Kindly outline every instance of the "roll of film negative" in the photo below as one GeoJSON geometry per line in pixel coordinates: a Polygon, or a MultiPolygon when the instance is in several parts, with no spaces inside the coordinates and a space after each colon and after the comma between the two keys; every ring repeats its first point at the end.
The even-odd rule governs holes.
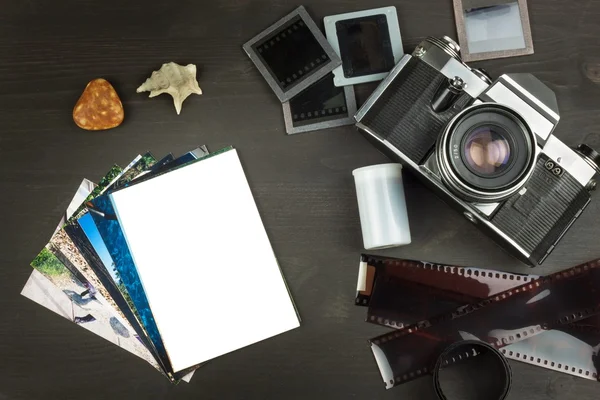
{"type": "Polygon", "coordinates": [[[504,356],[492,346],[484,342],[476,340],[467,340],[456,342],[449,346],[441,353],[436,362],[433,371],[433,385],[435,392],[440,400],[466,400],[470,399],[503,400],[508,396],[512,383],[512,375],[510,365],[504,356]],[[466,370],[469,386],[475,386],[477,390],[470,387],[469,393],[449,393],[447,388],[448,380],[453,384],[457,381],[453,375],[449,378],[443,376],[444,370],[449,367],[457,367],[459,363],[467,363],[473,360],[476,356],[478,361],[485,357],[485,362],[480,362],[470,366],[471,368],[466,370]],[[484,371],[480,371],[481,367],[484,367],[484,371]],[[483,378],[482,373],[487,376],[483,378]]]}
{"type": "Polygon", "coordinates": [[[481,339],[493,344],[509,358],[589,379],[597,379],[600,367],[596,351],[600,343],[600,317],[591,315],[597,311],[593,302],[581,298],[583,293],[590,293],[597,279],[596,261],[543,278],[534,275],[514,274],[505,272],[363,255],[361,259],[356,304],[369,307],[367,321],[399,329],[395,332],[372,340],[372,348],[388,388],[420,375],[425,371],[431,372],[433,358],[441,349],[429,349],[434,354],[412,354],[411,364],[427,359],[429,361],[399,375],[386,359],[395,352],[394,347],[401,341],[400,337],[420,329],[439,331],[440,340],[447,345],[465,339],[481,339]],[[457,331],[439,329],[437,322],[462,322],[461,317],[471,313],[482,315],[492,311],[492,319],[468,317],[469,323],[457,331]],[[570,290],[575,290],[574,301],[563,303],[560,296],[570,297],[570,290]],[[537,309],[546,307],[550,303],[559,303],[550,307],[545,314],[537,309]],[[522,312],[526,314],[521,320],[517,314],[522,312]],[[505,309],[495,304],[509,304],[505,309]],[[482,308],[486,308],[485,312],[475,313],[482,308]]]}

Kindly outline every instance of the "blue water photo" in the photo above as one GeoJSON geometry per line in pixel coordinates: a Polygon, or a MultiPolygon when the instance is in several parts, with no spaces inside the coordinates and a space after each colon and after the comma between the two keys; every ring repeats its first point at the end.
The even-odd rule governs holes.
{"type": "MultiPolygon", "coordinates": [[[[155,347],[161,354],[166,354],[166,352],[139,277],[125,238],[108,195],[103,195],[87,203],[91,216],[99,234],[114,264],[116,271],[117,277],[125,287],[134,304],[143,325],[155,347]]],[[[113,269],[111,265],[109,269],[109,271],[113,269]]]]}
{"type": "Polygon", "coordinates": [[[79,217],[78,223],[101,260],[105,268],[117,287],[119,286],[120,280],[118,272],[111,256],[100,234],[90,213],[87,213],[80,218],[79,217]]]}

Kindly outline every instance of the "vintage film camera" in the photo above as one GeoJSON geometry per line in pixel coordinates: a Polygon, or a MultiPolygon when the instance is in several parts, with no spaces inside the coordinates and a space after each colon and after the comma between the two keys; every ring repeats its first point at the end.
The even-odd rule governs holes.
{"type": "Polygon", "coordinates": [[[470,68],[460,60],[458,44],[447,38],[430,38],[421,43],[411,55],[405,55],[356,115],[357,126],[374,145],[388,156],[408,166],[447,203],[463,213],[465,217],[521,261],[533,266],[543,262],[561,238],[590,202],[600,168],[600,155],[586,145],[571,149],[551,134],[559,121],[556,97],[550,89],[530,74],[505,74],[493,82],[484,71],[470,68]]]}

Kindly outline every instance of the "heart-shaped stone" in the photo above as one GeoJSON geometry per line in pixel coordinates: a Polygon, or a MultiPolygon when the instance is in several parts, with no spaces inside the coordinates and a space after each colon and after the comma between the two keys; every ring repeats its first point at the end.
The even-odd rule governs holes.
{"type": "Polygon", "coordinates": [[[88,83],[84,91],[75,106],[73,113],[73,118],[76,124],[81,128],[87,130],[104,130],[114,128],[120,125],[124,119],[124,112],[122,104],[114,88],[107,80],[101,79],[95,79],[88,83]]]}

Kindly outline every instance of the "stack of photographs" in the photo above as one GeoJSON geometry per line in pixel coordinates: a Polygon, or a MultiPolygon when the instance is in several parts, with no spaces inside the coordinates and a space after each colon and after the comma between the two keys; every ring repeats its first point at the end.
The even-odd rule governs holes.
{"type": "Polygon", "coordinates": [[[83,180],[50,240],[30,264],[34,269],[21,294],[26,297],[143,359],[172,382],[189,381],[197,367],[216,357],[298,327],[299,318],[258,213],[236,150],[230,147],[211,154],[203,145],[177,158],[170,154],[158,160],[150,153],[138,156],[125,168],[114,165],[98,184],[83,180]]]}

